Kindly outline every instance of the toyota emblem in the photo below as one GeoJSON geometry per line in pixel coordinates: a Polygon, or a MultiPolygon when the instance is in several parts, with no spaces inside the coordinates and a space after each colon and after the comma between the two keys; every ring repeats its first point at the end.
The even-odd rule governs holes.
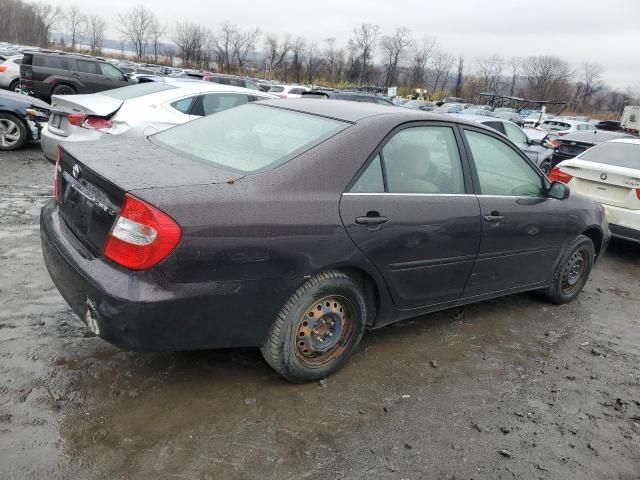
{"type": "Polygon", "coordinates": [[[608,177],[606,173],[602,173],[600,176],[601,180],[607,180],[608,177]]]}
{"type": "Polygon", "coordinates": [[[78,178],[80,175],[80,167],[76,164],[74,164],[72,169],[72,173],[74,178],[78,178]]]}

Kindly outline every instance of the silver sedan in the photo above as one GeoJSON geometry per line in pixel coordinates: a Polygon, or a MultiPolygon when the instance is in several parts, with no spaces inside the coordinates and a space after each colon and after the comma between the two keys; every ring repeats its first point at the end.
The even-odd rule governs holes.
{"type": "Polygon", "coordinates": [[[182,123],[253,101],[268,99],[275,96],[263,92],[196,80],[180,79],[165,79],[165,82],[151,82],[138,84],[88,95],[65,95],[52,97],[51,116],[47,127],[42,132],[41,146],[47,159],[54,162],[58,145],[98,140],[103,137],[121,135],[129,138],[144,137],[182,123]]]}

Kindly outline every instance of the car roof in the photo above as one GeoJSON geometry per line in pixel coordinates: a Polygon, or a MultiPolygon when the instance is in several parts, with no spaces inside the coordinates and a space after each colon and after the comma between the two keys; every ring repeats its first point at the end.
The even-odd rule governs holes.
{"type": "MultiPolygon", "coordinates": [[[[196,93],[201,93],[218,92],[223,93],[227,92],[232,93],[241,93],[260,96],[260,97],[275,98],[275,97],[264,92],[260,92],[256,90],[220,84],[213,82],[191,79],[183,79],[165,78],[163,83],[180,88],[163,90],[138,97],[134,97],[132,100],[144,99],[153,96],[156,101],[164,101],[185,96],[196,93]]],[[[99,93],[108,94],[109,90],[99,93]]],[[[121,88],[127,88],[126,86],[121,88]]]]}
{"type": "MultiPolygon", "coordinates": [[[[457,115],[435,114],[415,109],[411,109],[393,105],[382,105],[374,103],[357,102],[334,99],[321,100],[302,97],[298,99],[282,99],[268,100],[257,102],[259,104],[305,113],[332,118],[352,123],[356,123],[365,119],[378,116],[395,117],[399,123],[411,121],[442,121],[473,125],[478,123],[462,119],[457,115]]],[[[482,126],[490,131],[495,131],[488,127],[482,126]]]]}
{"type": "Polygon", "coordinates": [[[561,137],[560,140],[564,142],[577,141],[588,141],[592,143],[599,143],[620,138],[633,138],[629,134],[622,132],[614,132],[597,130],[595,131],[579,131],[570,133],[561,137]]]}

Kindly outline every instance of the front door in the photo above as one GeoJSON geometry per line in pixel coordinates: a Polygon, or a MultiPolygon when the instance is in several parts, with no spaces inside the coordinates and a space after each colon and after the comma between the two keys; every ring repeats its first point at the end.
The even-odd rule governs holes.
{"type": "Polygon", "coordinates": [[[477,259],[469,282],[464,293],[465,297],[501,291],[544,283],[551,279],[555,263],[566,235],[566,210],[563,202],[546,196],[543,176],[522,154],[496,135],[470,128],[464,128],[464,134],[470,155],[472,171],[476,185],[482,222],[482,237],[477,259]]]}
{"type": "Polygon", "coordinates": [[[408,127],[396,132],[371,159],[341,200],[340,209],[342,220],[351,238],[385,278],[395,304],[401,308],[412,308],[455,300],[461,296],[474,263],[480,240],[480,223],[478,200],[472,193],[468,169],[461,160],[454,127],[439,124],[408,127]]]}

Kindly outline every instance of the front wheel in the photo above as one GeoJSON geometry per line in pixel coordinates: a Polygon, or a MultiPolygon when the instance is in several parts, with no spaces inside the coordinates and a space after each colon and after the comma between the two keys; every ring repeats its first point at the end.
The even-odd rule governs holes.
{"type": "Polygon", "coordinates": [[[19,149],[27,142],[27,131],[26,127],[20,119],[12,114],[0,112],[0,151],[10,151],[19,149]]]}
{"type": "Polygon", "coordinates": [[[9,90],[14,92],[17,93],[21,93],[20,80],[15,80],[10,84],[9,89],[9,90]]]}
{"type": "Polygon", "coordinates": [[[296,291],[281,309],[261,346],[261,351],[265,359],[275,371],[288,380],[295,383],[309,382],[327,377],[341,367],[353,352],[361,339],[365,329],[366,305],[361,289],[354,280],[342,272],[329,271],[315,275],[296,291]]]}
{"type": "Polygon", "coordinates": [[[550,301],[557,304],[561,304],[568,303],[575,299],[586,283],[594,263],[595,253],[593,242],[589,238],[584,235],[579,235],[567,248],[557,268],[551,285],[544,293],[545,297],[550,301]]]}

